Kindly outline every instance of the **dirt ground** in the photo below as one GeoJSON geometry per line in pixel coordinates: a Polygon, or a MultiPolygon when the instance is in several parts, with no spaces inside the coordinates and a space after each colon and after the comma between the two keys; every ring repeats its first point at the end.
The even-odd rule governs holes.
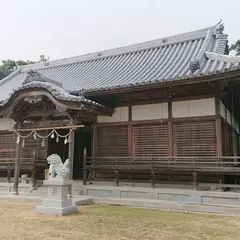
{"type": "Polygon", "coordinates": [[[30,203],[16,202],[0,201],[0,239],[17,240],[49,240],[56,239],[60,240],[64,239],[78,240],[82,239],[97,240],[121,240],[125,239],[132,240],[152,239],[157,240],[202,240],[207,239],[220,240],[240,240],[240,217],[229,217],[213,215],[173,212],[155,210],[137,209],[122,207],[98,206],[93,205],[79,208],[79,213],[69,216],[62,217],[41,215],[35,212],[35,206],[40,203],[30,203]]]}

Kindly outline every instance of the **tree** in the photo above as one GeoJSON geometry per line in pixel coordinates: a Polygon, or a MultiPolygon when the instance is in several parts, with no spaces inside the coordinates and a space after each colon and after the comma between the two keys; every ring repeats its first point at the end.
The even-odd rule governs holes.
{"type": "Polygon", "coordinates": [[[235,51],[236,53],[236,55],[240,55],[240,39],[238,40],[233,44],[230,46],[229,50],[231,51],[235,51]]]}
{"type": "Polygon", "coordinates": [[[9,59],[8,60],[4,60],[2,61],[2,65],[0,65],[0,80],[5,77],[7,76],[17,68],[17,66],[19,66],[31,64],[35,63],[35,62],[27,60],[28,61],[19,60],[17,61],[9,59]]]}
{"type": "MultiPolygon", "coordinates": [[[[34,61],[26,60],[28,61],[20,60],[17,61],[9,59],[7,60],[3,60],[1,65],[0,66],[0,80],[7,76],[12,72],[19,66],[27,65],[37,63],[34,61]]],[[[45,55],[40,55],[40,61],[37,62],[45,62],[49,60],[49,58],[45,58],[45,55]]]]}

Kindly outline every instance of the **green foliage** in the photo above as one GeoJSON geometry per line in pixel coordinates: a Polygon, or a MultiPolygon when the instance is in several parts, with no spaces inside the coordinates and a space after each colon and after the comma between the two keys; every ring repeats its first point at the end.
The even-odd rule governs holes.
{"type": "Polygon", "coordinates": [[[240,55],[240,39],[235,42],[237,43],[232,44],[229,49],[231,51],[235,51],[236,53],[236,55],[240,55]]]}
{"type": "Polygon", "coordinates": [[[17,68],[17,66],[19,66],[31,64],[36,63],[32,61],[27,60],[29,61],[17,60],[19,61],[17,61],[9,59],[8,60],[4,60],[2,61],[2,65],[0,65],[0,80],[7,76],[17,68]]]}
{"type": "MultiPolygon", "coordinates": [[[[36,62],[28,60],[26,61],[22,60],[14,61],[16,60],[7,59],[9,60],[3,60],[1,65],[0,63],[0,80],[7,76],[12,72],[19,66],[27,65],[36,63],[36,62]]],[[[40,61],[38,62],[45,62],[49,60],[44,56],[46,55],[40,55],[40,61]]]]}

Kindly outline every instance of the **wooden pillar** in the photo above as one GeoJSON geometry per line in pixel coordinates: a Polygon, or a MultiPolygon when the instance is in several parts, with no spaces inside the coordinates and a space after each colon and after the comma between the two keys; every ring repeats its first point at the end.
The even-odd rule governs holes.
{"type": "MultiPolygon", "coordinates": [[[[222,158],[222,137],[221,116],[220,102],[220,98],[218,94],[215,98],[215,102],[216,116],[215,122],[216,134],[216,156],[219,157],[218,161],[222,161],[221,156],[222,158]]],[[[221,178],[224,183],[224,176],[220,174],[220,180],[221,178]]]]}
{"type": "Polygon", "coordinates": [[[132,106],[129,106],[128,109],[128,122],[129,120],[128,129],[128,154],[131,158],[133,154],[132,149],[132,106]]]}
{"type": "Polygon", "coordinates": [[[119,170],[115,170],[114,173],[114,180],[115,186],[117,186],[118,188],[119,184],[119,170]]]}
{"type": "MultiPolygon", "coordinates": [[[[74,152],[74,141],[75,133],[75,129],[73,129],[70,134],[69,137],[69,143],[68,154],[69,164],[70,174],[69,179],[72,180],[73,178],[73,168],[74,152]]],[[[72,198],[72,187],[70,186],[68,190],[68,197],[71,198],[72,198]]]]}
{"type": "MultiPolygon", "coordinates": [[[[169,96],[168,99],[168,156],[170,157],[174,155],[173,146],[173,130],[172,113],[172,96],[169,96]]],[[[169,175],[168,173],[168,180],[171,181],[172,181],[173,176],[171,172],[169,175]]],[[[171,159],[169,162],[170,162],[173,160],[171,159]]]]}
{"type": "MultiPolygon", "coordinates": [[[[95,124],[93,124],[92,129],[92,160],[90,164],[94,164],[95,162],[95,158],[97,154],[97,143],[98,145],[97,140],[97,125],[95,124]]],[[[92,180],[96,178],[96,171],[91,171],[91,178],[92,180]]]]}
{"type": "Polygon", "coordinates": [[[83,154],[83,185],[87,185],[87,171],[86,166],[87,168],[87,161],[86,163],[87,159],[87,150],[85,146],[83,154]]]}
{"type": "MultiPolygon", "coordinates": [[[[21,155],[21,151],[22,139],[20,138],[21,139],[17,142],[16,143],[15,163],[14,176],[14,184],[13,189],[14,187],[12,194],[17,195],[19,194],[18,189],[19,182],[20,168],[21,155]]],[[[17,122],[17,129],[20,129],[21,127],[21,122],[17,122]]]]}
{"type": "MultiPolygon", "coordinates": [[[[133,157],[132,159],[133,154],[132,145],[133,141],[132,134],[132,106],[129,106],[128,109],[128,151],[129,161],[133,161],[133,157]]],[[[132,180],[132,173],[130,170],[128,173],[128,181],[131,182],[132,180]]],[[[118,177],[117,185],[118,187],[119,177],[119,171],[117,171],[117,179],[118,177]]]]}
{"type": "Polygon", "coordinates": [[[152,188],[155,188],[156,179],[155,178],[154,164],[154,161],[152,161],[151,174],[151,184],[152,188]]]}
{"type": "Polygon", "coordinates": [[[34,159],[33,164],[33,169],[31,173],[31,179],[32,187],[36,186],[35,185],[36,179],[36,160],[37,162],[36,156],[36,152],[34,149],[34,154],[33,155],[34,159]]]}
{"type": "Polygon", "coordinates": [[[215,121],[216,135],[216,154],[218,157],[222,157],[222,140],[221,125],[221,121],[220,104],[220,97],[218,96],[216,96],[215,101],[216,117],[215,121]]]}
{"type": "Polygon", "coordinates": [[[10,183],[11,181],[11,165],[8,165],[7,174],[7,182],[10,183]]]}
{"type": "Polygon", "coordinates": [[[193,188],[194,190],[198,190],[198,186],[197,183],[198,185],[197,180],[197,172],[193,172],[193,188]]]}
{"type": "Polygon", "coordinates": [[[169,147],[168,150],[168,154],[169,156],[173,156],[173,131],[172,114],[172,99],[173,98],[169,97],[168,104],[168,143],[169,147]]]}

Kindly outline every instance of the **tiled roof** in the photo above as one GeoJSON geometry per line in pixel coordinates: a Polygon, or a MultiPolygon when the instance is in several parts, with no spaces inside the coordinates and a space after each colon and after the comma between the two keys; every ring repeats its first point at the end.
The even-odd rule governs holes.
{"type": "Polygon", "coordinates": [[[20,67],[18,72],[13,74],[0,82],[0,88],[4,96],[11,90],[24,81],[26,71],[32,70],[36,70],[44,76],[61,83],[66,91],[72,92],[77,91],[88,92],[150,84],[185,79],[228,71],[231,71],[239,68],[240,58],[234,58],[224,55],[227,42],[227,35],[223,33],[223,24],[218,24],[211,27],[191,32],[129,46],[90,54],[59,60],[41,63],[20,67]]]}
{"type": "Polygon", "coordinates": [[[12,92],[7,96],[9,97],[4,97],[0,102],[0,107],[1,107],[8,103],[8,102],[13,94],[25,89],[32,89],[36,88],[40,89],[44,89],[51,93],[52,96],[59,100],[80,103],[85,103],[96,106],[100,108],[110,110],[109,108],[105,106],[91,100],[86,99],[83,95],[77,96],[72,95],[62,88],[62,84],[56,81],[45,77],[41,74],[35,71],[30,70],[30,71],[24,73],[25,80],[23,81],[21,85],[16,88],[12,89],[12,92]]]}

